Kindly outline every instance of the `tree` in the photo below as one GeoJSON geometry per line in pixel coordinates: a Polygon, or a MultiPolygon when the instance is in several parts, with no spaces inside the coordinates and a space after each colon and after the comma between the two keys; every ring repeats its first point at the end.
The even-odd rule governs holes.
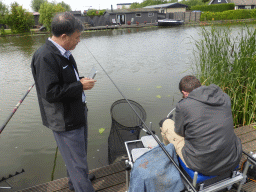
{"type": "Polygon", "coordinates": [[[7,19],[7,23],[11,28],[12,32],[17,33],[25,32],[29,32],[31,27],[34,25],[34,18],[32,14],[28,12],[20,6],[19,5],[17,2],[15,2],[11,4],[11,14],[8,15],[7,19]]]}
{"type": "Polygon", "coordinates": [[[6,24],[7,22],[8,9],[6,5],[0,1],[0,24],[6,24]]]}
{"type": "Polygon", "coordinates": [[[131,4],[130,9],[140,8],[138,7],[140,7],[140,3],[136,2],[135,2],[131,4]]]}
{"type": "Polygon", "coordinates": [[[86,14],[88,15],[86,16],[96,16],[103,15],[104,14],[106,10],[101,10],[92,9],[88,10],[86,14]]]}
{"type": "Polygon", "coordinates": [[[65,7],[64,9],[60,4],[55,5],[51,3],[47,2],[43,2],[45,3],[41,4],[39,11],[40,15],[39,20],[39,22],[43,24],[47,29],[49,32],[51,29],[51,25],[52,19],[56,13],[60,12],[64,12],[65,11],[65,7]]]}
{"type": "Polygon", "coordinates": [[[180,2],[178,3],[184,4],[188,6],[188,10],[189,9],[193,6],[199,5],[203,5],[205,4],[201,1],[203,0],[183,0],[180,2]]]}
{"type": "Polygon", "coordinates": [[[31,3],[31,7],[33,11],[38,12],[40,8],[41,4],[44,4],[42,3],[47,2],[47,0],[32,0],[31,3]]]}
{"type": "Polygon", "coordinates": [[[210,0],[202,0],[203,3],[206,3],[210,0]]]}
{"type": "Polygon", "coordinates": [[[164,4],[169,2],[166,0],[145,0],[141,3],[137,3],[137,2],[131,4],[130,9],[141,8],[145,7],[146,6],[161,4],[164,4]]]}
{"type": "Polygon", "coordinates": [[[59,4],[64,8],[65,8],[66,11],[71,11],[71,9],[70,5],[69,5],[62,1],[61,3],[57,3],[59,4]]]}

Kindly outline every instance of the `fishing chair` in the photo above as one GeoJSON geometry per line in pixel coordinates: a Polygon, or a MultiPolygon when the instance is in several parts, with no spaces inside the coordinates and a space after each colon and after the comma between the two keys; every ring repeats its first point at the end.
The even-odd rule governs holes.
{"type": "MultiPolygon", "coordinates": [[[[202,192],[208,192],[219,191],[223,189],[225,189],[230,190],[233,184],[237,184],[238,182],[237,192],[240,192],[242,189],[242,185],[246,182],[247,172],[250,165],[252,165],[253,161],[249,156],[247,159],[247,161],[244,169],[242,173],[238,171],[239,164],[234,171],[231,171],[221,175],[217,176],[206,176],[190,169],[186,166],[184,162],[178,157],[178,159],[180,166],[181,170],[187,178],[193,185],[197,191],[202,192]]],[[[186,190],[184,190],[185,192],[190,191],[192,191],[188,184],[185,181],[184,184],[186,186],[186,190]]]]}
{"type": "Polygon", "coordinates": [[[143,122],[141,120],[145,121],[146,119],[146,112],[141,105],[134,101],[130,100],[129,101],[134,110],[136,111],[141,118],[140,119],[132,109],[125,99],[121,99],[114,102],[111,107],[110,112],[111,112],[112,122],[110,134],[108,138],[108,158],[109,164],[112,164],[116,159],[125,155],[126,160],[127,159],[127,155],[125,145],[125,141],[138,140],[140,135],[140,130],[141,132],[143,122]]]}

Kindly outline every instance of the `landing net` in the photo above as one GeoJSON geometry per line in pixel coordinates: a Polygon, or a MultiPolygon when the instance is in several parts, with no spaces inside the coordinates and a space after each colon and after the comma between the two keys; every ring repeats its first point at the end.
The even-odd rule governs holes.
{"type": "MultiPolygon", "coordinates": [[[[112,121],[111,129],[110,134],[108,138],[108,158],[109,164],[111,164],[119,158],[123,156],[126,156],[127,154],[124,143],[125,141],[138,140],[140,135],[140,133],[143,123],[140,119],[135,113],[125,99],[120,99],[122,100],[118,100],[113,103],[110,110],[112,121]]],[[[130,103],[134,109],[138,114],[145,123],[146,117],[146,112],[141,105],[134,101],[130,100],[129,101],[130,103]]]]}

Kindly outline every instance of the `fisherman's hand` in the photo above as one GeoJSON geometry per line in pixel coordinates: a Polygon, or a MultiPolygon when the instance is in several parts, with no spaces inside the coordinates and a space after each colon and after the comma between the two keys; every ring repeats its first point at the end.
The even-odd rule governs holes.
{"type": "Polygon", "coordinates": [[[95,84],[96,80],[88,78],[83,78],[79,80],[81,81],[79,82],[81,82],[83,86],[83,90],[89,90],[93,88],[95,84]]]}
{"type": "Polygon", "coordinates": [[[159,126],[162,127],[164,121],[168,119],[172,119],[173,118],[173,114],[172,114],[168,117],[163,119],[159,122],[159,126]]]}

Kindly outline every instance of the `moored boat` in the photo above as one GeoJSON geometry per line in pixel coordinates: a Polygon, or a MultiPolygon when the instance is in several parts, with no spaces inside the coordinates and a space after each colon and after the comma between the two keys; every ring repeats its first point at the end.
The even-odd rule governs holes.
{"type": "Polygon", "coordinates": [[[182,20],[166,19],[161,19],[163,20],[158,20],[158,26],[175,26],[184,24],[184,21],[182,20]]]}

